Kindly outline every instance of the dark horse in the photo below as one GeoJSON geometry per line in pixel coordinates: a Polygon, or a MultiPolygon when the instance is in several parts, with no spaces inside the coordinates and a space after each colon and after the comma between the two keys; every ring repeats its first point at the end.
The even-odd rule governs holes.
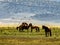
{"type": "Polygon", "coordinates": [[[40,31],[40,30],[38,26],[33,26],[31,22],[29,25],[30,28],[31,26],[31,31],[32,33],[33,29],[35,29],[37,33],[38,32],[40,31]]]}
{"type": "Polygon", "coordinates": [[[43,25],[42,28],[45,29],[45,34],[47,38],[48,35],[52,36],[51,31],[51,29],[46,26],[43,25]]]}
{"type": "Polygon", "coordinates": [[[17,30],[22,31],[23,31],[25,28],[28,32],[29,26],[27,23],[23,22],[20,26],[16,27],[17,30]]]}

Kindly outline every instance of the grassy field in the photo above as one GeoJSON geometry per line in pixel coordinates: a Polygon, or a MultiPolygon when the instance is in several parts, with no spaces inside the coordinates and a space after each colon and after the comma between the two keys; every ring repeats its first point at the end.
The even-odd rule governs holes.
{"type": "Polygon", "coordinates": [[[60,28],[51,28],[52,30],[52,37],[45,37],[45,33],[43,29],[40,28],[40,32],[35,32],[35,30],[31,33],[29,28],[29,32],[26,31],[28,30],[24,30],[24,32],[19,32],[19,31],[14,28],[16,27],[1,27],[0,30],[0,45],[60,45],[60,28]]]}

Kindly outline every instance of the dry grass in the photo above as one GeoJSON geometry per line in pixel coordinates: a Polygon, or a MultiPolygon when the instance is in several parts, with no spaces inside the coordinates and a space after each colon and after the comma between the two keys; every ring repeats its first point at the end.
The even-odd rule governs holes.
{"type": "Polygon", "coordinates": [[[47,37],[43,37],[35,38],[23,37],[0,37],[0,45],[60,45],[60,38],[47,37]]]}
{"type": "Polygon", "coordinates": [[[41,31],[38,33],[34,31],[31,33],[30,30],[27,34],[27,31],[23,32],[21,32],[17,31],[15,28],[11,28],[7,27],[9,28],[2,28],[4,27],[0,28],[0,45],[60,45],[60,28],[52,28],[52,37],[45,37],[44,30],[40,29],[41,31]]]}

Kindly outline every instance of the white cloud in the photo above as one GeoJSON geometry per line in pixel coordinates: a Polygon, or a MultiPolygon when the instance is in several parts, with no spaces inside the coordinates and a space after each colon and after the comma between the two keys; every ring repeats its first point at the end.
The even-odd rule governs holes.
{"type": "Polygon", "coordinates": [[[30,13],[14,13],[10,15],[12,16],[11,17],[2,19],[0,19],[0,22],[9,23],[18,23],[23,21],[27,21],[31,18],[28,17],[33,16],[36,14],[30,13]]]}
{"type": "Polygon", "coordinates": [[[13,14],[12,17],[15,18],[25,18],[23,17],[27,18],[31,16],[32,16],[36,15],[32,13],[15,13],[17,14],[13,14]]]}
{"type": "Polygon", "coordinates": [[[1,1],[5,1],[14,2],[18,2],[18,0],[0,0],[1,1]]]}

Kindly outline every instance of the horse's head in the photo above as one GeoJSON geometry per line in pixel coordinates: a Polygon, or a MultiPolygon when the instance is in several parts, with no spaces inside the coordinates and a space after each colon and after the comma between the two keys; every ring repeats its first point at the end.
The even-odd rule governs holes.
{"type": "Polygon", "coordinates": [[[17,31],[19,27],[16,27],[17,31]]]}
{"type": "Polygon", "coordinates": [[[48,27],[44,25],[43,24],[42,29],[48,29],[48,27]]]}
{"type": "Polygon", "coordinates": [[[32,27],[32,23],[31,24],[30,22],[29,27],[32,27]]]}
{"type": "Polygon", "coordinates": [[[17,27],[15,28],[20,31],[22,26],[21,25],[17,27]]]}
{"type": "Polygon", "coordinates": [[[42,29],[45,29],[47,27],[43,25],[42,24],[42,29]]]}

